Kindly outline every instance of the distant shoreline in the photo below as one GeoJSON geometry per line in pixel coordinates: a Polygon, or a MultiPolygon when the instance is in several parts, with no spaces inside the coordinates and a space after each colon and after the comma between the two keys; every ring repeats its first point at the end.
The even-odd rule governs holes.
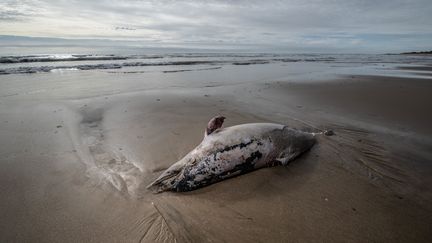
{"type": "Polygon", "coordinates": [[[432,55],[432,51],[420,51],[416,52],[404,52],[399,54],[406,55],[413,55],[411,54],[418,55],[432,55]]]}

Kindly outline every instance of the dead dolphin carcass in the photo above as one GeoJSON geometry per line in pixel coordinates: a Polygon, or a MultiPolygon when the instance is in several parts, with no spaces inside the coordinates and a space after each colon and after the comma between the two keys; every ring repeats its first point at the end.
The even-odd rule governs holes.
{"type": "Polygon", "coordinates": [[[204,139],[199,145],[180,160],[171,166],[165,171],[152,183],[147,187],[157,192],[168,191],[177,191],[181,192],[193,190],[234,176],[246,173],[261,168],[276,165],[286,165],[291,161],[312,147],[315,142],[315,134],[302,131],[290,128],[284,125],[271,123],[252,123],[233,126],[225,128],[221,128],[223,122],[226,117],[218,116],[210,120],[206,129],[204,139]]]}

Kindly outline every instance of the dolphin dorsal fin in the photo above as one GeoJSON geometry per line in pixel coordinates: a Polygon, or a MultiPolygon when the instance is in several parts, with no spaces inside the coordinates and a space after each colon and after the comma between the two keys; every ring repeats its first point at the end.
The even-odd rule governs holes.
{"type": "Polygon", "coordinates": [[[215,131],[216,129],[221,128],[225,119],[225,117],[223,116],[217,115],[219,116],[216,116],[211,119],[210,120],[207,125],[207,127],[205,131],[204,137],[208,136],[209,135],[215,131]]]}

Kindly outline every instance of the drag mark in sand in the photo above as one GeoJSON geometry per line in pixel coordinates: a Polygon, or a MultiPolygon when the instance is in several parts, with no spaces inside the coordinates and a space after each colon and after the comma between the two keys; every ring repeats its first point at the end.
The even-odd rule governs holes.
{"type": "Polygon", "coordinates": [[[203,242],[206,240],[202,238],[203,233],[198,233],[195,225],[191,225],[189,222],[184,220],[185,215],[182,215],[170,201],[165,199],[158,199],[155,201],[150,202],[151,206],[146,214],[128,226],[128,230],[119,232],[117,233],[121,234],[136,235],[138,236],[137,240],[140,242],[203,242]]]}
{"type": "Polygon", "coordinates": [[[337,155],[343,167],[347,168],[349,170],[358,172],[366,177],[372,182],[377,182],[394,189],[402,187],[411,178],[398,167],[397,158],[394,158],[387,149],[370,137],[373,135],[366,131],[359,129],[349,128],[345,126],[342,126],[332,125],[338,135],[322,144],[329,147],[328,151],[337,155]]]}
{"type": "Polygon", "coordinates": [[[123,224],[115,229],[115,232],[108,232],[119,235],[123,235],[130,239],[134,239],[133,242],[177,242],[177,240],[167,223],[163,216],[156,206],[152,203],[151,207],[148,208],[148,212],[144,213],[141,217],[137,217],[135,221],[130,221],[127,225],[123,224]]]}
{"type": "Polygon", "coordinates": [[[96,179],[96,184],[105,183],[107,182],[119,191],[126,194],[134,195],[142,180],[143,173],[135,164],[128,159],[128,152],[123,149],[119,149],[114,147],[108,143],[103,126],[104,114],[104,110],[101,108],[92,109],[86,106],[80,110],[82,118],[78,126],[79,134],[77,150],[83,162],[87,167],[87,173],[92,180],[96,179]]]}

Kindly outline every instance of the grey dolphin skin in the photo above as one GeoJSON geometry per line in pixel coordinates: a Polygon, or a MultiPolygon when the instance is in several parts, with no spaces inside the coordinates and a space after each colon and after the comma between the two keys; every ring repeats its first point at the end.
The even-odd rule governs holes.
{"type": "Polygon", "coordinates": [[[233,126],[225,128],[221,128],[223,121],[226,117],[218,116],[210,120],[206,130],[204,139],[199,145],[180,160],[171,166],[165,171],[152,183],[148,187],[156,192],[171,191],[185,192],[197,189],[222,180],[261,168],[277,165],[287,165],[292,160],[311,148],[315,142],[315,134],[299,131],[280,124],[268,123],[252,123],[233,126]]]}

